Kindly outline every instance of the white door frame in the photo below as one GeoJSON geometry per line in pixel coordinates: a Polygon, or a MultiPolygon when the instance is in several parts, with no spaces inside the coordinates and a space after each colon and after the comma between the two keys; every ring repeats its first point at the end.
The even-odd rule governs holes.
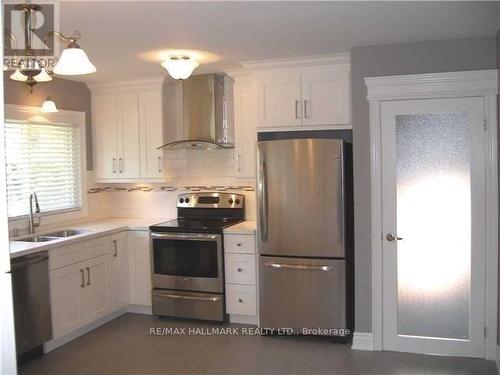
{"type": "Polygon", "coordinates": [[[498,210],[497,111],[497,70],[472,71],[378,77],[366,77],[365,81],[370,109],[370,148],[371,170],[371,236],[372,290],[372,337],[371,350],[382,351],[383,314],[382,283],[383,279],[382,266],[382,175],[381,152],[381,118],[380,114],[381,102],[397,100],[473,97],[484,97],[485,109],[485,135],[486,191],[485,198],[487,210],[486,214],[486,260],[485,293],[486,298],[485,315],[486,328],[485,359],[496,360],[497,320],[497,307],[498,225],[498,210]]]}

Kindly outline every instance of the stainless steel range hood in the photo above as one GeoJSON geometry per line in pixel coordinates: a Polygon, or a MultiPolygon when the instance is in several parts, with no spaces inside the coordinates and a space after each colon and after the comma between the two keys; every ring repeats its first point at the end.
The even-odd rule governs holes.
{"type": "Polygon", "coordinates": [[[219,148],[234,148],[233,82],[231,78],[223,74],[194,75],[186,80],[173,81],[163,86],[163,94],[164,126],[167,143],[157,149],[170,150],[186,149],[205,150],[219,148]]]}

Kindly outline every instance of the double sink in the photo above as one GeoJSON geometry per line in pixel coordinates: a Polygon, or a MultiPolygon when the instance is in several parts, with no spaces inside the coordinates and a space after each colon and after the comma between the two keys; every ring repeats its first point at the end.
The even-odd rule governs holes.
{"type": "Polygon", "coordinates": [[[18,239],[13,240],[19,242],[30,242],[34,243],[54,241],[59,239],[66,238],[82,234],[90,233],[90,230],[63,230],[41,235],[34,235],[29,237],[18,239]]]}

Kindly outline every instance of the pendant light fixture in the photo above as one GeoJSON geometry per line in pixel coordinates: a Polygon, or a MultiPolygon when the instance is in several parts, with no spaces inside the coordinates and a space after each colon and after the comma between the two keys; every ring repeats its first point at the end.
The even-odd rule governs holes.
{"type": "MultiPolygon", "coordinates": [[[[17,68],[10,78],[14,80],[24,82],[32,92],[34,86],[38,83],[47,82],[52,80],[51,74],[66,75],[77,75],[88,74],[96,72],[96,68],[90,61],[86,54],[77,43],[81,36],[80,32],[76,31],[72,36],[67,36],[57,31],[49,31],[43,38],[44,44],[51,37],[56,37],[68,43],[66,49],[64,49],[55,67],[53,72],[48,71],[47,67],[41,66],[32,47],[32,36],[33,32],[32,23],[32,19],[42,8],[39,4],[23,3],[15,6],[16,11],[24,11],[24,30],[25,42],[24,57],[21,64],[17,68]]],[[[12,32],[6,30],[7,40],[12,46],[16,39],[12,32]]]]}
{"type": "Polygon", "coordinates": [[[44,102],[43,103],[41,108],[41,112],[46,113],[54,113],[58,112],[56,105],[52,99],[48,96],[44,102]]]}
{"type": "Polygon", "coordinates": [[[172,56],[167,60],[163,61],[161,64],[168,72],[171,77],[175,79],[186,79],[190,77],[195,68],[197,68],[200,64],[192,58],[188,56],[172,56]]]}

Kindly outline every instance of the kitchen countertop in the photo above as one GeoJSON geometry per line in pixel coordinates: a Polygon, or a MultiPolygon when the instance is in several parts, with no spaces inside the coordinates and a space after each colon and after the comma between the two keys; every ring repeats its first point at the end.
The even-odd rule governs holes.
{"type": "Polygon", "coordinates": [[[223,233],[226,234],[255,234],[256,228],[256,222],[254,221],[245,221],[230,227],[224,229],[223,233]]]}
{"type": "Polygon", "coordinates": [[[36,235],[42,235],[53,232],[66,229],[89,230],[89,232],[70,237],[55,240],[47,242],[31,243],[33,242],[10,241],[10,256],[13,258],[46,250],[101,236],[128,230],[148,231],[150,225],[169,220],[164,218],[110,218],[83,222],[39,231],[36,235]]]}

